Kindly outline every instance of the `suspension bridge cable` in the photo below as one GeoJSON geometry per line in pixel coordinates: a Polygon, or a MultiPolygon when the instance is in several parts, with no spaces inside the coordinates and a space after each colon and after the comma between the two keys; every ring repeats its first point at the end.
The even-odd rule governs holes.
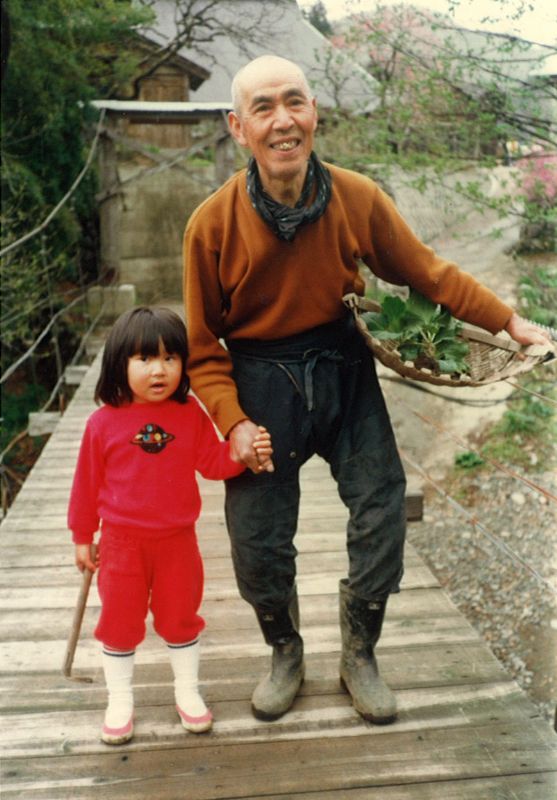
{"type": "MultiPolygon", "coordinates": [[[[5,326],[12,323],[23,316],[29,315],[34,311],[40,310],[50,303],[48,296],[43,296],[34,304],[26,308],[22,311],[15,312],[10,316],[9,314],[0,318],[0,325],[5,326]]],[[[60,292],[56,297],[64,300],[77,291],[90,288],[99,285],[105,278],[107,274],[106,270],[97,275],[99,276],[87,284],[81,284],[79,288],[72,288],[64,292],[60,292]]],[[[114,278],[107,283],[102,285],[111,286],[114,282],[114,278]]]]}
{"type": "Polygon", "coordinates": [[[86,297],[86,293],[76,298],[57,312],[51,318],[49,322],[33,343],[23,355],[4,372],[0,379],[0,384],[4,383],[17,369],[35,350],[48,333],[60,315],[66,312],[78,302],[82,300],[86,297]]]}
{"type": "Polygon", "coordinates": [[[0,257],[5,255],[44,230],[68,200],[81,182],[88,170],[92,162],[96,149],[104,120],[106,109],[102,109],[98,122],[94,138],[85,164],[81,171],[68,191],[40,225],[17,240],[8,245],[0,251],[0,257]]]}
{"type": "MultiPolygon", "coordinates": [[[[433,392],[426,383],[420,383],[409,378],[404,378],[397,375],[379,374],[380,381],[388,381],[401,384],[418,391],[424,392],[433,396],[447,401],[471,407],[489,407],[511,401],[512,397],[507,396],[499,398],[486,399],[467,398],[456,396],[453,389],[450,394],[435,390],[433,392]]],[[[541,393],[536,392],[510,380],[508,378],[503,381],[516,389],[536,397],[543,401],[549,405],[557,406],[557,401],[541,393]]],[[[556,385],[552,381],[552,388],[556,385]]]]}
{"type": "MultiPolygon", "coordinates": [[[[100,309],[81,339],[80,344],[70,363],[75,365],[82,352],[86,341],[101,318],[105,310],[105,303],[103,303],[100,309]]],[[[4,465],[2,463],[5,456],[22,438],[28,434],[29,430],[29,425],[22,431],[21,431],[14,437],[0,454],[0,467],[4,465]]],[[[41,414],[49,407],[66,376],[61,375],[51,392],[50,396],[37,413],[41,414]]]]}
{"type": "Polygon", "coordinates": [[[472,407],[490,407],[498,404],[507,402],[508,397],[489,399],[466,398],[457,396],[453,394],[453,389],[449,395],[436,390],[432,391],[425,382],[419,382],[396,375],[384,374],[379,374],[380,381],[388,381],[400,384],[450,402],[472,407]]]}
{"type": "Polygon", "coordinates": [[[419,474],[451,505],[467,518],[469,522],[495,546],[513,561],[519,564],[525,569],[538,581],[544,584],[551,592],[557,596],[557,588],[551,583],[517,553],[505,543],[492,533],[480,522],[476,516],[472,514],[450,495],[419,465],[403,450],[399,448],[401,456],[406,463],[419,474]]]}
{"type": "MultiPolygon", "coordinates": [[[[550,405],[557,407],[557,401],[541,393],[539,393],[513,382],[509,379],[505,379],[508,384],[516,389],[524,392],[537,398],[550,405]]],[[[556,387],[553,383],[551,388],[556,387]]]]}
{"type": "Polygon", "coordinates": [[[469,446],[467,442],[457,435],[448,430],[440,423],[434,421],[414,409],[399,398],[394,398],[395,402],[401,404],[417,417],[433,427],[439,432],[444,434],[455,441],[462,447],[469,450],[492,466],[513,478],[522,482],[535,491],[543,495],[550,500],[557,502],[557,496],[525,477],[504,466],[503,464],[481,454],[469,446]]]}

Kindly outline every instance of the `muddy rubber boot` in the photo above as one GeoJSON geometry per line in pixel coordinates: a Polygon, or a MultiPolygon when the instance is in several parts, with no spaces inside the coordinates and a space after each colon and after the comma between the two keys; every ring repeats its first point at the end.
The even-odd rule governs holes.
{"type": "Polygon", "coordinates": [[[266,721],[274,721],[286,713],[292,704],[304,679],[303,642],[297,631],[298,623],[298,610],[297,597],[295,594],[289,606],[276,613],[256,612],[266,642],[273,647],[271,670],[258,684],[252,696],[252,712],[256,718],[266,721]]]}
{"type": "Polygon", "coordinates": [[[354,707],[363,718],[376,724],[388,724],[394,721],[397,714],[395,697],[380,676],[374,650],[379,639],[387,602],[368,601],[353,594],[347,586],[347,579],[340,580],[340,621],[342,641],[342,649],[340,665],[340,684],[350,693],[354,707]]]}

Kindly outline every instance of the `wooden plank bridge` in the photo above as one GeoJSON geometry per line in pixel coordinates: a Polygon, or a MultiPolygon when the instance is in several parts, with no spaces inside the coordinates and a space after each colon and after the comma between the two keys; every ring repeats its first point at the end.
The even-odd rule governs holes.
{"type": "Polygon", "coordinates": [[[74,663],[74,675],[93,678],[91,683],[69,681],[60,673],[81,579],[73,563],[73,548],[65,524],[66,507],[79,441],[87,415],[93,410],[92,396],[99,363],[96,359],[0,528],[1,577],[0,662],[3,723],[1,729],[2,797],[50,800],[97,798],[116,800],[223,800],[227,798],[314,800],[506,800],[549,800],[557,795],[557,740],[549,726],[447,597],[417,554],[408,547],[403,591],[391,600],[378,653],[382,671],[397,694],[401,714],[396,724],[379,728],[363,721],[353,710],[338,681],[339,638],[337,586],[347,567],[343,534],[346,516],[324,462],[313,460],[303,469],[303,496],[297,546],[302,629],[307,649],[306,682],[291,712],[273,724],[256,721],[250,713],[250,697],[254,684],[267,668],[269,655],[250,608],[239,598],[233,576],[223,515],[222,484],[201,481],[204,509],[198,528],[206,570],[206,591],[203,609],[208,624],[202,640],[202,685],[216,720],[213,732],[198,737],[182,730],[174,709],[170,669],[164,647],[151,630],[138,652],[135,678],[136,733],[132,743],[116,749],[98,740],[105,700],[98,643],[91,636],[100,607],[94,583],[74,663]]]}

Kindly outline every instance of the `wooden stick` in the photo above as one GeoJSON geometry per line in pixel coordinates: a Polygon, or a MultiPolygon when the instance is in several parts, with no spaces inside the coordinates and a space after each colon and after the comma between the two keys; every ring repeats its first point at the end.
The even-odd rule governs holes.
{"type": "Polygon", "coordinates": [[[71,670],[83,619],[93,574],[90,570],[84,568],[81,586],[74,614],[73,620],[62,669],[62,673],[67,679],[90,683],[93,679],[89,677],[79,677],[71,676],[71,670]]]}

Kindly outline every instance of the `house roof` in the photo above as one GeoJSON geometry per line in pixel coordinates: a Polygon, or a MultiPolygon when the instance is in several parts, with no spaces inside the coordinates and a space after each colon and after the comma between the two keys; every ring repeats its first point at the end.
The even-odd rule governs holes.
{"type": "MultiPolygon", "coordinates": [[[[452,85],[476,99],[494,91],[509,97],[516,112],[524,117],[528,116],[539,125],[546,127],[557,118],[557,103],[536,78],[551,78],[555,65],[545,48],[520,39],[478,30],[471,30],[458,26],[447,16],[409,6],[392,9],[390,19],[384,20],[387,39],[392,38],[393,47],[403,53],[412,55],[425,66],[435,64],[436,60],[452,69],[452,85]]],[[[362,14],[354,17],[347,17],[337,26],[341,36],[351,32],[352,27],[362,26],[365,35],[365,26],[371,15],[362,14]]],[[[353,56],[363,67],[370,64],[370,47],[364,35],[360,44],[352,48],[353,56]]],[[[391,57],[387,46],[385,58],[391,57]]]]}
{"type": "Polygon", "coordinates": [[[225,103],[194,102],[134,101],[108,100],[94,100],[90,103],[97,109],[104,109],[110,112],[126,117],[131,120],[136,121],[142,119],[149,121],[159,118],[169,121],[176,121],[204,116],[217,116],[231,110],[233,105],[229,102],[225,103]]]}
{"type": "MultiPolygon", "coordinates": [[[[207,80],[210,76],[210,72],[199,64],[187,58],[183,54],[177,53],[170,57],[168,63],[173,66],[180,68],[183,72],[187,73],[189,80],[189,84],[192,89],[197,89],[203,81],[207,80]]],[[[144,50],[151,55],[155,43],[149,39],[149,37],[139,33],[139,46],[144,50]]]]}
{"type": "MultiPolygon", "coordinates": [[[[219,0],[212,13],[219,16],[214,29],[199,26],[194,33],[199,39],[193,46],[179,50],[180,55],[208,70],[211,76],[189,95],[193,102],[230,102],[230,83],[237,70],[255,57],[271,53],[293,60],[303,69],[320,106],[325,108],[339,106],[347,110],[370,111],[378,104],[375,80],[348,55],[336,50],[330,42],[305,20],[295,0],[219,0]]],[[[178,31],[175,0],[156,0],[152,6],[157,18],[149,30],[142,35],[162,46],[172,40],[178,31]]]]}
{"type": "MultiPolygon", "coordinates": [[[[520,39],[481,30],[471,30],[456,24],[449,16],[425,9],[409,6],[392,8],[382,31],[385,37],[384,48],[388,56],[390,40],[394,49],[421,59],[424,65],[445,61],[446,68],[453,64],[455,73],[455,81],[464,88],[482,91],[483,87],[477,87],[479,73],[485,78],[506,83],[526,82],[530,76],[541,67],[544,58],[548,60],[543,47],[520,39]]],[[[340,35],[345,35],[354,29],[362,28],[363,34],[358,45],[358,37],[352,37],[354,41],[350,46],[356,60],[364,66],[368,66],[370,52],[379,45],[375,42],[367,43],[365,36],[365,26],[374,15],[363,13],[352,17],[346,16],[337,26],[340,35]]]]}

